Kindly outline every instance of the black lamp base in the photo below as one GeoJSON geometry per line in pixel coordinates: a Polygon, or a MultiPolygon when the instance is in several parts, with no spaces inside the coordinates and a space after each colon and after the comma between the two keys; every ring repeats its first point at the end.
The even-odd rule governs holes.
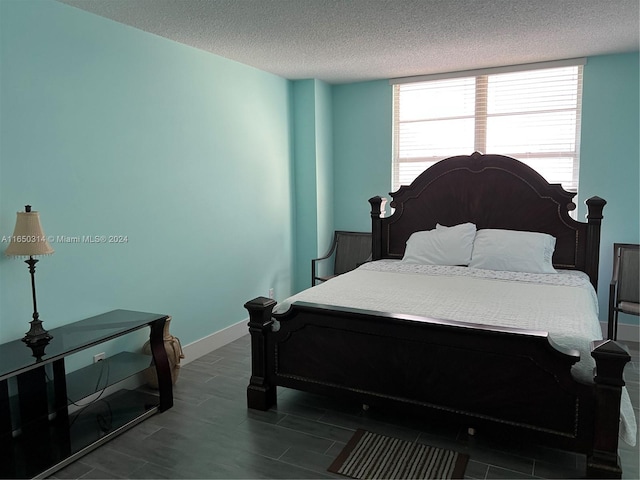
{"type": "Polygon", "coordinates": [[[31,279],[33,306],[33,313],[32,320],[30,323],[30,329],[22,340],[30,346],[36,345],[42,342],[48,342],[52,337],[42,326],[42,322],[39,318],[39,314],[37,310],[35,282],[35,266],[38,261],[31,256],[24,262],[28,264],[31,279]]]}
{"type": "Polygon", "coordinates": [[[52,337],[42,326],[42,321],[38,320],[32,320],[30,323],[31,326],[29,331],[25,335],[22,340],[26,343],[31,346],[44,342],[48,342],[52,337]]]}

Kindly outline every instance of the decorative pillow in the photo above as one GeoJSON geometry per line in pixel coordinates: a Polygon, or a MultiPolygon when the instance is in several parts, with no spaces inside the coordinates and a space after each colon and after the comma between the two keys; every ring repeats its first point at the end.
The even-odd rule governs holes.
{"type": "Polygon", "coordinates": [[[469,267],[494,270],[536,273],[557,273],[552,264],[552,258],[556,241],[555,237],[543,233],[493,229],[480,229],[475,237],[471,261],[469,267]]]}
{"type": "Polygon", "coordinates": [[[438,224],[434,230],[414,232],[407,242],[404,256],[402,261],[406,263],[437,265],[468,265],[471,259],[474,238],[476,231],[476,226],[470,222],[451,227],[444,227],[438,224]]]}

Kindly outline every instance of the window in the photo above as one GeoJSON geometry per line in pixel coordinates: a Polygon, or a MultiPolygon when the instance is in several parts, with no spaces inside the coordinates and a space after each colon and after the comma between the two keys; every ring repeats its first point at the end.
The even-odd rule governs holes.
{"type": "Polygon", "coordinates": [[[391,80],[394,87],[394,122],[393,191],[409,183],[424,170],[439,160],[455,155],[471,154],[475,151],[511,156],[531,166],[551,183],[561,183],[566,190],[578,192],[580,127],[583,59],[546,64],[526,71],[521,67],[508,67],[458,75],[431,76],[419,81],[412,79],[391,80]]]}

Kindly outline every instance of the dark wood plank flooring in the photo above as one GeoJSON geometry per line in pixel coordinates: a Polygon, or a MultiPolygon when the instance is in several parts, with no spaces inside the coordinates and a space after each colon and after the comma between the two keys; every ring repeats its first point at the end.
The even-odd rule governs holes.
{"type": "MultiPolygon", "coordinates": [[[[484,479],[547,478],[581,478],[585,470],[585,456],[521,443],[515,439],[487,440],[480,431],[473,437],[468,436],[466,430],[421,422],[400,412],[364,411],[360,406],[341,403],[327,398],[286,389],[279,389],[278,408],[264,413],[246,409],[245,393],[250,373],[249,337],[246,336],[184,366],[174,390],[175,404],[173,408],[142,423],[55,474],[55,478],[274,478],[337,478],[325,471],[357,428],[365,428],[380,433],[469,453],[470,459],[465,478],[484,479]]],[[[628,343],[633,358],[625,372],[628,389],[633,401],[637,419],[639,419],[639,355],[637,343],[628,343]]],[[[638,450],[621,442],[620,455],[624,470],[623,478],[640,479],[638,450]]]]}

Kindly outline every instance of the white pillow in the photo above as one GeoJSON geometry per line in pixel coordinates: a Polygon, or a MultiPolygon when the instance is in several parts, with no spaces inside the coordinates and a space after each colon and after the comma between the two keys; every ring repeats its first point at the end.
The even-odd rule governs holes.
{"type": "Polygon", "coordinates": [[[434,230],[414,232],[407,242],[404,256],[402,261],[406,263],[437,265],[468,265],[471,257],[476,230],[476,226],[470,222],[452,227],[444,227],[438,224],[434,230]]]}
{"type": "Polygon", "coordinates": [[[482,229],[477,232],[474,243],[471,261],[469,267],[494,270],[536,273],[557,273],[552,264],[552,258],[556,241],[555,237],[543,233],[493,229],[482,229]]]}

